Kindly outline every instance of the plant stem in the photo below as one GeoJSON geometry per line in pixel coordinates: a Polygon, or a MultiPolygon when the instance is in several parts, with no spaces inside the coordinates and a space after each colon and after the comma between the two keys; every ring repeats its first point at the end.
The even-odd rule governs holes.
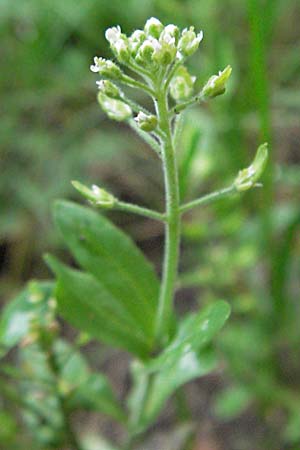
{"type": "Polygon", "coordinates": [[[123,74],[122,77],[121,81],[125,84],[133,88],[140,89],[142,90],[151,96],[155,95],[154,94],[153,90],[147,85],[144,83],[134,79],[127,75],[123,74]]]}
{"type": "Polygon", "coordinates": [[[188,107],[194,104],[196,104],[205,101],[205,98],[201,91],[200,93],[188,100],[184,102],[180,103],[179,103],[172,108],[170,112],[171,114],[171,116],[177,115],[178,114],[188,107]]]}
{"type": "Polygon", "coordinates": [[[156,152],[159,157],[161,156],[161,149],[159,144],[151,135],[151,134],[140,129],[136,123],[135,120],[131,119],[128,122],[129,125],[141,138],[143,140],[156,152]]]}
{"type": "Polygon", "coordinates": [[[170,328],[170,321],[172,314],[172,306],[178,267],[180,236],[180,228],[179,195],[178,172],[175,152],[172,140],[172,134],[168,107],[167,92],[163,87],[157,87],[157,93],[156,106],[160,129],[163,131],[162,146],[162,154],[164,174],[166,202],[165,248],[164,251],[164,260],[160,294],[156,322],[156,336],[157,342],[161,342],[166,336],[170,328]]]}
{"type": "Polygon", "coordinates": [[[129,212],[133,213],[159,221],[164,222],[165,218],[164,214],[162,214],[156,211],[133,204],[120,201],[117,201],[115,208],[122,211],[129,212]]]}
{"type": "Polygon", "coordinates": [[[237,191],[234,185],[227,188],[221,189],[223,190],[216,191],[204,196],[194,200],[185,204],[180,207],[180,213],[182,214],[194,208],[195,207],[212,203],[224,198],[225,197],[231,196],[237,193],[237,191]]]}

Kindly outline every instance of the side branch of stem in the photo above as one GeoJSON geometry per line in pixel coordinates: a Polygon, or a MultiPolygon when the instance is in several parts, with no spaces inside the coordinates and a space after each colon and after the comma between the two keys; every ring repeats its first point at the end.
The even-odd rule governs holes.
{"type": "Polygon", "coordinates": [[[204,196],[187,203],[182,205],[180,208],[180,213],[183,214],[188,211],[198,206],[201,206],[213,203],[225,197],[231,196],[237,193],[237,191],[234,185],[231,186],[217,191],[216,191],[204,196]]]}
{"type": "Polygon", "coordinates": [[[147,217],[154,220],[164,222],[166,221],[165,215],[156,211],[130,203],[119,201],[117,201],[114,207],[119,210],[126,212],[132,213],[146,217],[147,217]]]}

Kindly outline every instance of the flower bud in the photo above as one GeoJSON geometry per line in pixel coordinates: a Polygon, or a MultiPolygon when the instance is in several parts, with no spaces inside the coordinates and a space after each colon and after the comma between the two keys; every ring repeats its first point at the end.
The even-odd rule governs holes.
{"type": "Polygon", "coordinates": [[[147,36],[152,36],[155,38],[159,38],[161,31],[162,33],[163,28],[163,24],[156,18],[152,17],[153,18],[148,19],[145,25],[144,30],[147,36]]]}
{"type": "Polygon", "coordinates": [[[141,111],[138,114],[134,119],[138,125],[143,131],[149,132],[154,131],[157,126],[157,117],[154,115],[152,115],[146,114],[141,111]]]}
{"type": "Polygon", "coordinates": [[[95,206],[99,206],[105,208],[113,208],[116,201],[115,197],[103,189],[102,189],[95,185],[93,185],[91,189],[81,183],[77,181],[72,181],[73,187],[82,195],[86,198],[95,206]]]}
{"type": "Polygon", "coordinates": [[[111,43],[111,47],[114,53],[117,58],[121,63],[125,63],[129,61],[131,55],[130,54],[129,44],[127,38],[122,36],[122,37],[112,44],[111,43]]]}
{"type": "Polygon", "coordinates": [[[129,105],[124,102],[123,101],[111,98],[104,94],[99,92],[98,96],[98,100],[101,107],[107,113],[108,117],[114,120],[119,121],[123,121],[129,119],[132,115],[132,111],[129,105]]]}
{"type": "Polygon", "coordinates": [[[114,63],[110,60],[105,60],[107,59],[95,57],[94,60],[94,65],[91,65],[90,68],[92,72],[98,73],[103,76],[107,78],[114,79],[121,79],[123,74],[120,68],[114,63]]]}
{"type": "Polygon", "coordinates": [[[121,90],[115,84],[108,80],[99,80],[101,81],[96,81],[96,83],[100,92],[109,97],[114,98],[120,98],[120,97],[122,94],[121,90]]]}
{"type": "Polygon", "coordinates": [[[231,66],[228,65],[223,71],[220,71],[218,75],[213,75],[208,81],[202,90],[203,95],[207,98],[213,98],[224,93],[226,89],[226,83],[229,78],[231,74],[232,70],[231,66]]]}
{"type": "Polygon", "coordinates": [[[179,35],[180,34],[179,29],[178,27],[172,24],[168,24],[163,30],[161,34],[161,38],[162,37],[166,34],[168,34],[173,37],[174,37],[176,42],[178,41],[179,35]]]}
{"type": "Polygon", "coordinates": [[[177,51],[175,46],[168,45],[164,44],[162,44],[160,48],[156,50],[155,51],[152,56],[152,61],[160,65],[167,65],[171,64],[174,60],[176,56],[177,51]]]}
{"type": "Polygon", "coordinates": [[[265,144],[260,145],[257,151],[254,159],[251,165],[247,168],[239,171],[238,175],[234,181],[234,185],[239,192],[244,191],[256,186],[256,183],[263,173],[267,163],[268,154],[268,150],[267,143],[263,143],[265,144]]]}
{"type": "Polygon", "coordinates": [[[114,44],[120,39],[121,35],[121,30],[120,26],[115,26],[117,27],[112,27],[107,29],[105,33],[105,37],[110,44],[112,45],[114,44]]]}
{"type": "Polygon", "coordinates": [[[144,31],[140,30],[137,30],[132,33],[128,40],[131,53],[132,56],[135,57],[139,49],[142,44],[146,39],[146,35],[144,31]]]}
{"type": "Polygon", "coordinates": [[[193,87],[196,77],[191,76],[185,66],[180,66],[177,70],[170,84],[170,93],[173,98],[177,101],[184,100],[191,96],[193,92],[193,87]]]}
{"type": "Polygon", "coordinates": [[[178,49],[181,54],[185,57],[191,56],[194,52],[198,49],[199,45],[203,38],[203,32],[201,31],[196,35],[195,30],[194,32],[194,27],[190,27],[188,30],[187,28],[182,31],[181,37],[179,40],[178,45],[178,49]]]}
{"type": "Polygon", "coordinates": [[[160,49],[161,49],[161,47],[157,39],[150,37],[143,42],[139,49],[136,57],[136,61],[140,64],[151,64],[152,62],[152,56],[154,52],[160,49]]]}
{"type": "Polygon", "coordinates": [[[159,44],[155,50],[152,56],[152,60],[157,63],[160,64],[167,65],[174,61],[175,57],[176,57],[177,49],[175,41],[175,36],[174,38],[171,34],[162,32],[158,42],[159,44]]]}

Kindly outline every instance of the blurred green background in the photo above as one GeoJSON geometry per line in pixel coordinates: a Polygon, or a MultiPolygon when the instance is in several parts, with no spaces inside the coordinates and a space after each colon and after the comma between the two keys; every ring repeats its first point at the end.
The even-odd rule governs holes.
{"type": "MultiPolygon", "coordinates": [[[[1,298],[4,303],[31,277],[49,277],[41,256],[45,250],[64,251],[51,221],[51,203],[58,197],[79,199],[69,183],[73,179],[104,186],[123,199],[162,209],[162,181],[155,156],[124,125],[108,122],[96,102],[95,76],[88,70],[94,56],[110,56],[103,30],[118,23],[126,33],[142,26],[148,17],[156,16],[164,23],[175,23],[181,27],[192,26],[205,32],[200,50],[189,63],[190,71],[197,76],[199,86],[212,75],[230,63],[234,69],[227,94],[207,106],[195,108],[188,114],[179,152],[181,196],[187,200],[231,183],[238,170],[249,165],[259,142],[269,141],[271,157],[262,189],[252,191],[241,199],[228,201],[188,216],[183,229],[184,242],[179,296],[186,309],[194,299],[202,304],[217,297],[227,299],[234,306],[231,322],[219,340],[220,352],[224,361],[218,397],[210,399],[212,420],[222,437],[213,449],[300,449],[300,329],[299,325],[300,225],[300,4],[298,0],[205,0],[126,0],[0,0],[1,69],[0,74],[1,111],[0,134],[0,254],[1,298]]],[[[129,232],[159,268],[162,242],[162,229],[144,220],[113,214],[112,219],[129,232]]]]}

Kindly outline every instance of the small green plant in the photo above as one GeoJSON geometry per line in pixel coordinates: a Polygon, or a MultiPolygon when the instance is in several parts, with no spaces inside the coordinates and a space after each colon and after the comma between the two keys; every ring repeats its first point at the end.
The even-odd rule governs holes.
{"type": "MultiPolygon", "coordinates": [[[[183,318],[177,317],[174,302],[180,252],[181,224],[183,215],[194,208],[212,203],[255,187],[267,161],[267,144],[260,145],[252,164],[248,168],[241,170],[230,186],[183,204],[180,200],[180,183],[177,164],[177,157],[182,115],[187,108],[210,100],[224,93],[231,70],[230,66],[210,78],[201,89],[196,89],[196,78],[190,74],[185,64],[188,58],[196,52],[203,37],[202,32],[196,34],[193,27],[181,31],[173,24],[165,26],[157,19],[152,18],[147,21],[143,30],[137,30],[128,38],[119,26],[108,29],[105,34],[117,62],[95,57],[91,70],[100,75],[98,101],[104,112],[113,120],[127,123],[156,153],[164,174],[166,209],[162,212],[124,202],[95,185],[90,188],[75,180],[72,185],[96,208],[103,210],[119,210],[140,215],[163,223],[165,228],[164,262],[160,281],[151,265],[130,238],[112,224],[104,215],[71,202],[59,201],[54,208],[55,222],[81,270],[70,268],[51,255],[45,258],[56,277],[56,283],[33,283],[5,310],[0,326],[0,339],[4,354],[14,345],[23,343],[22,358],[46,400],[42,406],[31,397],[28,387],[24,405],[27,423],[34,429],[39,429],[38,444],[60,448],[63,444],[75,450],[88,448],[88,444],[73,432],[70,413],[76,408],[88,408],[103,412],[121,423],[126,431],[125,442],[121,448],[131,450],[142,440],[146,432],[158,417],[169,397],[181,390],[184,384],[213,370],[218,362],[211,342],[230,314],[230,306],[223,299],[213,302],[198,311],[186,314],[183,318]],[[75,346],[66,343],[59,335],[55,318],[56,302],[59,314],[83,333],[86,339],[94,338],[110,346],[127,350],[133,358],[130,368],[132,383],[125,405],[119,403],[104,375],[92,372],[76,348],[81,346],[83,335],[79,336],[75,346]],[[154,102],[150,111],[129,98],[122,87],[140,90],[154,102]],[[48,414],[51,403],[56,412],[55,418],[48,414]],[[43,375],[43,387],[41,383],[39,368],[43,375]],[[126,74],[122,67],[129,69],[126,74]]],[[[6,369],[4,376],[12,375],[11,368],[6,369]]],[[[8,387],[8,396],[12,395],[8,387]]]]}

